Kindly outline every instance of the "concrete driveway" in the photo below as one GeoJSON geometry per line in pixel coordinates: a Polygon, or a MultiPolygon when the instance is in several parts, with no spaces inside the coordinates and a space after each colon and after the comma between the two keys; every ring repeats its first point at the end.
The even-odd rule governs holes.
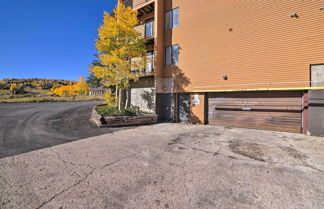
{"type": "Polygon", "coordinates": [[[31,209],[45,208],[56,209],[78,208],[143,209],[165,208],[184,209],[211,208],[230,209],[228,208],[247,209],[324,209],[324,139],[296,134],[209,126],[200,126],[177,124],[159,124],[151,126],[145,126],[81,140],[6,158],[0,159],[0,208],[31,209]]]}

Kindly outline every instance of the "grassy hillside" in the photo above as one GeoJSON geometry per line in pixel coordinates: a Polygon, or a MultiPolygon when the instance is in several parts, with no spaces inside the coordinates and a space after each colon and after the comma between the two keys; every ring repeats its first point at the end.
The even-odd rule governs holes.
{"type": "Polygon", "coordinates": [[[62,102],[85,101],[96,101],[103,100],[103,97],[83,96],[60,96],[54,95],[52,89],[67,85],[72,85],[76,83],[75,81],[71,81],[51,79],[5,79],[2,81],[0,81],[0,103],[6,103],[29,102],[62,102]],[[23,93],[13,94],[10,90],[10,86],[13,84],[17,84],[23,88],[23,93]]]}

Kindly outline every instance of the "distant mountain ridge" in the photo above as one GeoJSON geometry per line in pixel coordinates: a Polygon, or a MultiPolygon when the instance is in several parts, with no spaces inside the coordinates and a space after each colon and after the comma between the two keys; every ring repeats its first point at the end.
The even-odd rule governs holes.
{"type": "Polygon", "coordinates": [[[59,88],[60,86],[73,85],[77,83],[76,81],[65,80],[61,79],[54,79],[34,78],[22,79],[14,78],[5,78],[2,80],[0,80],[0,89],[9,89],[12,83],[13,84],[17,84],[18,86],[43,89],[49,90],[52,89],[59,88]]]}

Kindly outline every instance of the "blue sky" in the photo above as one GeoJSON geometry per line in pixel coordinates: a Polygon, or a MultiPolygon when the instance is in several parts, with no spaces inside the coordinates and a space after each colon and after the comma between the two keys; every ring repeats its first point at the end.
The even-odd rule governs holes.
{"type": "Polygon", "coordinates": [[[88,76],[88,65],[95,59],[96,50],[94,45],[97,34],[97,28],[101,23],[104,11],[110,12],[116,4],[116,0],[0,0],[0,79],[7,78],[52,78],[72,80],[76,80],[81,76],[88,76]]]}

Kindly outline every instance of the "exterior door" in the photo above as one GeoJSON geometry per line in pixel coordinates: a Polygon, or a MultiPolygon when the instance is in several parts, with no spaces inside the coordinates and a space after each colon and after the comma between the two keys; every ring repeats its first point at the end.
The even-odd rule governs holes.
{"type": "Polygon", "coordinates": [[[190,117],[190,94],[179,94],[178,99],[178,106],[179,122],[188,122],[190,117]]]}
{"type": "Polygon", "coordinates": [[[301,133],[302,125],[302,95],[301,91],[284,91],[280,92],[276,91],[272,92],[246,92],[224,93],[212,93],[208,95],[208,118],[209,124],[238,127],[284,131],[301,133]]]}

